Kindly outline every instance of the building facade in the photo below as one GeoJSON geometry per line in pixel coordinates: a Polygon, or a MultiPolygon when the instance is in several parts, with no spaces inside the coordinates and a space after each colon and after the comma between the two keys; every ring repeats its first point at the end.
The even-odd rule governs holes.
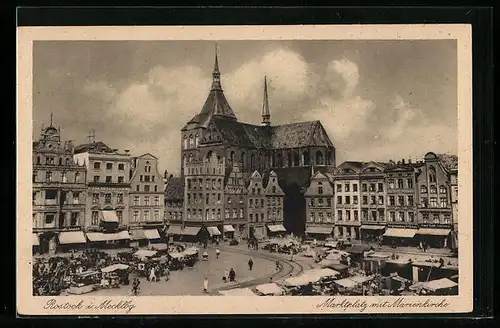
{"type": "Polygon", "coordinates": [[[32,201],[33,211],[33,244],[40,253],[55,253],[58,246],[68,246],[76,244],[84,244],[86,240],[83,233],[84,225],[86,200],[85,193],[86,167],[73,161],[73,145],[69,142],[61,143],[60,129],[53,126],[51,121],[50,126],[42,129],[39,140],[33,143],[33,164],[32,191],[33,197],[32,201]]]}
{"type": "Polygon", "coordinates": [[[307,237],[318,239],[324,239],[333,235],[334,221],[334,190],[330,179],[327,175],[317,171],[312,178],[309,186],[304,194],[306,201],[306,230],[305,230],[307,237]]]}
{"type": "Polygon", "coordinates": [[[131,164],[129,202],[129,227],[133,238],[139,240],[160,238],[158,229],[163,230],[164,226],[164,214],[165,210],[164,206],[164,182],[158,170],[158,158],[148,153],[131,159],[131,164]]]}
{"type": "MultiPolygon", "coordinates": [[[[303,233],[305,218],[303,214],[303,195],[296,195],[296,191],[309,183],[310,175],[301,174],[302,169],[308,170],[312,165],[326,167],[335,167],[335,148],[320,121],[302,122],[283,125],[272,125],[267,90],[267,80],[264,81],[264,92],[261,116],[262,120],[261,125],[255,125],[239,122],[233,110],[229,104],[223,92],[218,60],[216,55],[214,68],[212,74],[212,84],[207,98],[200,112],[191,119],[181,130],[181,177],[188,175],[187,168],[192,162],[198,162],[214,154],[216,159],[222,161],[222,165],[229,171],[234,162],[238,164],[247,184],[253,172],[258,171],[261,177],[272,170],[276,172],[279,178],[279,184],[285,195],[284,218],[290,220],[286,225],[297,233],[303,233]]],[[[205,179],[203,174],[198,174],[200,179],[205,179]]]]}
{"type": "Polygon", "coordinates": [[[263,187],[265,184],[264,192],[266,200],[265,204],[267,227],[267,232],[268,236],[279,236],[285,233],[286,231],[284,224],[283,210],[285,194],[281,188],[278,182],[278,178],[277,174],[272,170],[263,180],[263,187]]]}
{"type": "Polygon", "coordinates": [[[450,170],[450,179],[451,195],[452,217],[453,225],[455,233],[456,232],[458,232],[458,223],[459,219],[458,206],[458,168],[453,168],[451,169],[450,170]]]}
{"type": "Polygon", "coordinates": [[[127,230],[129,222],[130,162],[130,155],[127,150],[123,154],[100,141],[76,146],[74,153],[74,160],[79,165],[83,165],[87,168],[86,183],[87,189],[85,195],[86,200],[85,221],[86,230],[94,232],[86,234],[90,242],[105,243],[127,242],[131,239],[127,230]]]}
{"type": "Polygon", "coordinates": [[[361,208],[360,178],[360,173],[363,163],[354,161],[348,161],[343,163],[336,168],[334,176],[335,192],[335,221],[334,236],[338,238],[344,238],[359,239],[359,232],[361,224],[360,215],[361,208]]]}
{"type": "Polygon", "coordinates": [[[360,239],[368,241],[378,241],[385,230],[386,224],[386,190],[385,171],[389,164],[371,161],[363,164],[360,171],[360,184],[361,188],[360,192],[361,202],[361,216],[360,239]]]}
{"type": "Polygon", "coordinates": [[[267,236],[266,223],[267,225],[266,212],[266,196],[264,190],[262,175],[257,171],[255,171],[250,178],[247,188],[247,193],[248,197],[247,202],[248,226],[249,228],[248,234],[249,238],[255,238],[260,239],[267,236]]]}
{"type": "Polygon", "coordinates": [[[164,178],[165,188],[165,194],[164,198],[165,202],[165,222],[170,231],[170,226],[178,227],[178,231],[180,232],[184,220],[184,181],[179,177],[175,177],[172,175],[165,179],[164,178]]]}
{"type": "Polygon", "coordinates": [[[224,185],[224,223],[223,230],[224,236],[228,238],[235,237],[244,238],[248,237],[248,233],[246,209],[247,190],[243,174],[240,169],[238,163],[233,163],[231,170],[225,174],[224,185]]]}
{"type": "Polygon", "coordinates": [[[453,229],[451,197],[450,193],[451,186],[449,173],[441,163],[437,155],[430,152],[425,155],[423,165],[420,165],[417,180],[417,194],[419,207],[418,222],[420,229],[418,233],[418,237],[432,247],[448,247],[450,240],[450,234],[453,229]]]}
{"type": "Polygon", "coordinates": [[[386,171],[387,200],[386,209],[387,229],[383,235],[385,243],[397,245],[412,245],[416,244],[414,238],[417,233],[418,228],[417,213],[417,178],[418,169],[422,166],[422,162],[414,163],[405,163],[404,159],[390,166],[386,171]]]}

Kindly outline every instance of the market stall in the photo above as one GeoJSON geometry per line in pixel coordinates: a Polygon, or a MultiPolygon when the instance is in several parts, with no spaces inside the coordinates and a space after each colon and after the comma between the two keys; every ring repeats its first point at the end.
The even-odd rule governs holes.
{"type": "Polygon", "coordinates": [[[258,296],[249,288],[238,288],[236,289],[235,289],[220,291],[218,293],[223,296],[258,296]]]}
{"type": "Polygon", "coordinates": [[[67,292],[74,295],[79,295],[89,293],[97,289],[101,278],[101,273],[97,271],[87,271],[85,272],[77,273],[73,275],[72,274],[70,286],[67,292]]]}
{"type": "Polygon", "coordinates": [[[254,288],[256,292],[259,296],[280,296],[284,294],[284,290],[279,286],[275,283],[269,283],[265,284],[259,285],[254,288]]]}

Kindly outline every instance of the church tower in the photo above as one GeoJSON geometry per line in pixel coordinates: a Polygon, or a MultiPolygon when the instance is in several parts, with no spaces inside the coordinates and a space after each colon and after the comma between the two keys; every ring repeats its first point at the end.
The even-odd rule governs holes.
{"type": "Polygon", "coordinates": [[[270,116],[267,86],[267,79],[268,78],[264,77],[264,92],[263,97],[262,116],[262,121],[261,125],[264,126],[269,126],[271,125],[270,116]]]}

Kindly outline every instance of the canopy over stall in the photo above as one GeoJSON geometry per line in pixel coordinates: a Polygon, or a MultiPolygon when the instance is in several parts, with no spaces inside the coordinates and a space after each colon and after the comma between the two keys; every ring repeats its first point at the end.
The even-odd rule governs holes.
{"type": "Polygon", "coordinates": [[[259,293],[260,293],[264,295],[275,295],[275,296],[284,294],[283,293],[283,289],[276,284],[274,283],[269,283],[265,284],[262,284],[255,287],[255,290],[259,293]]]}
{"type": "Polygon", "coordinates": [[[210,227],[206,227],[207,230],[211,237],[212,236],[217,236],[221,235],[221,233],[217,227],[213,226],[208,226],[210,227]]]}
{"type": "Polygon", "coordinates": [[[125,264],[114,264],[101,269],[101,272],[106,273],[113,272],[117,270],[125,270],[129,268],[129,266],[125,264]]]}
{"type": "Polygon", "coordinates": [[[388,228],[383,235],[385,237],[391,237],[408,238],[412,238],[416,235],[417,229],[394,228],[388,228]]]}
{"type": "Polygon", "coordinates": [[[355,288],[358,284],[358,283],[348,278],[343,278],[345,279],[335,280],[334,283],[344,288],[355,288]]]}
{"type": "Polygon", "coordinates": [[[445,237],[449,235],[451,231],[451,229],[435,228],[419,228],[416,234],[419,235],[439,236],[445,237]]]}
{"type": "Polygon", "coordinates": [[[109,241],[126,240],[130,240],[131,238],[128,232],[129,231],[120,231],[122,232],[114,233],[110,233],[92,232],[88,232],[86,235],[89,240],[90,241],[94,242],[94,241],[98,242],[99,241],[109,241]]]}
{"type": "Polygon", "coordinates": [[[235,289],[227,290],[223,291],[219,291],[220,294],[224,296],[258,296],[249,288],[239,288],[235,289]]]}
{"type": "Polygon", "coordinates": [[[153,255],[157,254],[157,251],[147,250],[138,250],[138,251],[134,253],[134,255],[142,260],[146,259],[144,258],[155,256],[153,255]]]}
{"type": "Polygon", "coordinates": [[[67,231],[63,232],[60,232],[58,236],[59,244],[64,244],[62,245],[71,244],[82,244],[86,243],[86,239],[84,233],[81,231],[67,231]]]}
{"type": "Polygon", "coordinates": [[[445,289],[452,288],[457,286],[459,285],[455,282],[447,278],[444,278],[440,279],[434,280],[424,283],[423,288],[431,291],[435,291],[445,289]]]}
{"type": "Polygon", "coordinates": [[[167,234],[174,235],[182,235],[182,226],[178,225],[170,225],[167,231],[167,234]]]}
{"type": "Polygon", "coordinates": [[[184,252],[171,252],[173,253],[169,253],[170,257],[171,257],[175,259],[179,259],[185,256],[187,254],[184,252]]]}
{"type": "Polygon", "coordinates": [[[224,225],[223,227],[223,231],[226,232],[235,232],[235,230],[233,226],[231,225],[224,225]]]}
{"type": "Polygon", "coordinates": [[[154,243],[150,244],[151,251],[152,250],[158,250],[156,251],[162,250],[166,250],[168,249],[168,245],[164,243],[154,243]]]}
{"type": "Polygon", "coordinates": [[[307,227],[305,232],[307,233],[305,234],[318,234],[331,235],[333,228],[334,227],[307,227]]]}
{"type": "Polygon", "coordinates": [[[278,225],[267,225],[267,229],[268,228],[270,232],[286,232],[286,230],[284,226],[280,224],[276,224],[278,225]]]}

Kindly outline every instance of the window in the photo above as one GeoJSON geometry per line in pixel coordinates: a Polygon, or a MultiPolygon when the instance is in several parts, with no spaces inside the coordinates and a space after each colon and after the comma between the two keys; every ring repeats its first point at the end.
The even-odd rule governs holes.
{"type": "Polygon", "coordinates": [[[441,197],[440,200],[440,207],[445,208],[447,207],[447,198],[445,197],[441,197]]]}
{"type": "Polygon", "coordinates": [[[61,178],[63,183],[66,183],[67,181],[67,176],[66,172],[61,172],[61,178]]]}
{"type": "Polygon", "coordinates": [[[92,203],[95,204],[99,203],[99,193],[93,193],[92,199],[92,203]]]}
{"type": "Polygon", "coordinates": [[[411,179],[407,179],[407,185],[409,189],[412,189],[413,187],[413,180],[411,179]]]}
{"type": "Polygon", "coordinates": [[[75,174],[75,181],[76,183],[80,182],[80,174],[81,173],[77,172],[75,174]]]}
{"type": "Polygon", "coordinates": [[[259,187],[257,190],[257,194],[260,195],[261,194],[261,190],[259,187]]]}
{"type": "Polygon", "coordinates": [[[370,183],[369,187],[369,191],[371,192],[375,192],[376,188],[374,183],[370,183]]]}
{"type": "Polygon", "coordinates": [[[342,192],[342,185],[340,184],[335,185],[337,186],[337,192],[342,192]]]}
{"type": "Polygon", "coordinates": [[[78,213],[71,213],[70,222],[70,226],[77,226],[78,224],[78,213]]]}
{"type": "Polygon", "coordinates": [[[46,182],[52,182],[53,176],[51,171],[47,171],[46,174],[46,182]]]}
{"type": "Polygon", "coordinates": [[[112,170],[112,163],[106,163],[106,170],[112,170]]]}
{"type": "Polygon", "coordinates": [[[327,198],[327,207],[331,207],[332,205],[331,198],[327,198]]]}
{"type": "MultiPolygon", "coordinates": [[[[155,206],[159,206],[160,204],[160,198],[159,196],[155,196],[154,200],[154,204],[155,206]]],[[[196,198],[196,194],[194,194],[194,199],[196,198]]]]}
{"type": "MultiPolygon", "coordinates": [[[[272,189],[272,193],[276,193],[276,186],[273,186],[272,189]]],[[[321,192],[322,194],[322,191],[321,192]]]]}
{"type": "MultiPolygon", "coordinates": [[[[242,218],[243,218],[244,214],[243,216],[243,209],[240,209],[239,212],[239,217],[242,218]]],[[[279,212],[278,213],[279,215],[279,212]]]]}
{"type": "Polygon", "coordinates": [[[96,170],[100,169],[100,162],[94,162],[93,166],[94,170],[96,170]]]}
{"type": "Polygon", "coordinates": [[[442,194],[447,194],[447,190],[446,187],[441,185],[439,188],[439,193],[442,194]]]}
{"type": "Polygon", "coordinates": [[[323,198],[319,198],[318,200],[319,204],[319,206],[323,206],[323,198]]]}
{"type": "Polygon", "coordinates": [[[368,203],[368,197],[367,196],[363,196],[362,200],[362,204],[365,205],[369,204],[368,203]]]}
{"type": "Polygon", "coordinates": [[[191,204],[191,194],[188,193],[187,196],[187,204],[191,204]]]}
{"type": "Polygon", "coordinates": [[[384,197],[382,196],[378,196],[378,205],[383,205],[384,203],[384,197]]]}
{"type": "Polygon", "coordinates": [[[342,221],[342,213],[343,215],[342,210],[338,210],[337,215],[337,219],[340,221],[342,221]]]}
{"type": "Polygon", "coordinates": [[[366,183],[363,183],[362,186],[362,192],[367,192],[367,189],[368,187],[366,183]]]}
{"type": "Polygon", "coordinates": [[[404,196],[398,196],[398,206],[403,206],[405,205],[404,200],[404,196]]]}
{"type": "Polygon", "coordinates": [[[123,212],[119,210],[120,211],[116,211],[117,216],[118,220],[118,223],[121,224],[122,224],[123,220],[123,212]]]}
{"type": "Polygon", "coordinates": [[[430,192],[431,194],[435,194],[437,193],[437,189],[436,186],[432,185],[430,187],[430,192]]]}
{"type": "Polygon", "coordinates": [[[404,184],[403,179],[398,179],[398,187],[399,189],[403,189],[404,188],[404,184]]]}
{"type": "Polygon", "coordinates": [[[395,212],[390,212],[390,220],[391,222],[395,222],[395,212]]]}
{"type": "Polygon", "coordinates": [[[158,190],[158,186],[156,185],[154,185],[154,191],[157,192],[158,190]]]}
{"type": "Polygon", "coordinates": [[[144,192],[150,192],[150,185],[144,185],[144,192]]]}
{"type": "Polygon", "coordinates": [[[324,222],[324,214],[323,212],[319,212],[318,215],[318,217],[317,222],[319,223],[324,222]]]}
{"type": "Polygon", "coordinates": [[[398,212],[398,221],[400,222],[404,222],[405,214],[404,216],[405,212],[398,212]]]}
{"type": "Polygon", "coordinates": [[[249,214],[249,218],[252,223],[253,221],[253,214],[249,214]]]}
{"type": "Polygon", "coordinates": [[[439,224],[440,220],[439,219],[439,214],[433,214],[433,223],[438,224],[439,224]]]}
{"type": "Polygon", "coordinates": [[[133,203],[134,207],[135,206],[141,205],[139,203],[139,196],[134,196],[133,203]]]}
{"type": "Polygon", "coordinates": [[[423,208],[427,208],[428,206],[428,199],[427,197],[423,197],[421,201],[421,205],[423,208]]]}
{"type": "Polygon", "coordinates": [[[358,196],[353,196],[353,204],[357,205],[358,203],[358,196]]]}
{"type": "Polygon", "coordinates": [[[354,210],[354,221],[359,221],[359,214],[358,210],[354,210]]]}
{"type": "Polygon", "coordinates": [[[91,225],[98,225],[99,221],[98,216],[99,212],[97,211],[92,211],[91,221],[91,225]]]}
{"type": "Polygon", "coordinates": [[[327,212],[327,217],[326,222],[329,223],[332,221],[331,213],[329,212],[327,212]]]}
{"type": "Polygon", "coordinates": [[[376,196],[370,196],[370,205],[376,205],[376,196]]]}
{"type": "Polygon", "coordinates": [[[368,219],[368,210],[362,210],[362,220],[367,221],[368,219]]]}
{"type": "Polygon", "coordinates": [[[37,180],[37,171],[33,171],[33,173],[32,182],[36,182],[37,180]]]}
{"type": "Polygon", "coordinates": [[[253,205],[253,199],[249,199],[249,207],[251,207],[252,209],[253,205]]]}
{"type": "Polygon", "coordinates": [[[389,205],[391,206],[395,206],[395,196],[389,196],[389,205]]]}
{"type": "Polygon", "coordinates": [[[423,214],[422,215],[422,219],[424,223],[429,223],[429,214],[425,213],[423,214]]]}
{"type": "Polygon", "coordinates": [[[111,183],[112,181],[112,176],[106,176],[106,183],[111,183]]]}
{"type": "Polygon", "coordinates": [[[389,179],[388,181],[389,189],[394,189],[394,179],[389,179]]]}
{"type": "Polygon", "coordinates": [[[342,204],[342,196],[337,196],[337,204],[340,205],[342,204]]]}
{"type": "Polygon", "coordinates": [[[378,217],[379,221],[384,221],[385,219],[385,213],[384,209],[379,209],[378,212],[378,217]]]}
{"type": "Polygon", "coordinates": [[[106,193],[105,196],[105,204],[111,204],[111,193],[106,193]]]}
{"type": "Polygon", "coordinates": [[[350,184],[345,184],[344,188],[345,192],[349,192],[350,190],[350,184]]]}
{"type": "Polygon", "coordinates": [[[379,192],[383,192],[384,188],[383,187],[383,183],[378,183],[377,188],[378,186],[377,191],[379,192]]]}
{"type": "MultiPolygon", "coordinates": [[[[144,199],[144,204],[145,206],[149,206],[149,199],[150,201],[149,196],[145,196],[144,199]]],[[[188,195],[189,197],[189,194],[188,195]]]]}
{"type": "Polygon", "coordinates": [[[36,164],[40,165],[41,164],[41,160],[40,156],[37,156],[36,160],[36,164]]]}
{"type": "Polygon", "coordinates": [[[353,184],[353,192],[357,192],[358,190],[358,185],[357,184],[353,184]]]}
{"type": "Polygon", "coordinates": [[[124,171],[124,165],[125,164],[121,163],[119,164],[118,165],[118,170],[120,171],[124,171]]]}
{"type": "Polygon", "coordinates": [[[255,195],[255,188],[252,188],[252,195],[255,195]]]}
{"type": "Polygon", "coordinates": [[[100,181],[100,176],[94,176],[93,179],[94,182],[96,183],[100,181]]]}
{"type": "Polygon", "coordinates": [[[221,198],[221,194],[217,194],[217,203],[220,204],[221,198]]]}
{"type": "Polygon", "coordinates": [[[261,203],[260,201],[261,204],[261,207],[264,207],[264,199],[261,199],[261,203]]]}
{"type": "Polygon", "coordinates": [[[149,221],[150,217],[149,215],[149,211],[147,210],[146,210],[144,212],[144,221],[149,221]]]}
{"type": "Polygon", "coordinates": [[[436,207],[438,206],[437,202],[437,198],[435,197],[431,197],[430,200],[430,207],[436,207]]]}
{"type": "Polygon", "coordinates": [[[444,217],[444,224],[451,224],[451,216],[449,214],[445,214],[444,217]]]}
{"type": "Polygon", "coordinates": [[[118,179],[118,183],[124,183],[124,177],[123,176],[119,176],[118,179]]]}
{"type": "Polygon", "coordinates": [[[351,219],[351,212],[350,210],[346,210],[346,221],[350,221],[351,219]]]}
{"type": "Polygon", "coordinates": [[[408,204],[409,206],[413,206],[414,204],[414,197],[411,195],[409,195],[408,198],[408,204]]]}
{"type": "Polygon", "coordinates": [[[345,204],[350,204],[350,196],[345,196],[345,204]]]}
{"type": "Polygon", "coordinates": [[[315,214],[314,212],[310,212],[309,221],[310,222],[314,222],[315,218],[315,214]]]}
{"type": "Polygon", "coordinates": [[[139,192],[140,190],[140,185],[136,185],[136,191],[139,192]]]}
{"type": "Polygon", "coordinates": [[[430,166],[429,171],[429,182],[432,183],[436,183],[436,168],[435,170],[434,166],[430,166]]]}
{"type": "Polygon", "coordinates": [[[373,211],[375,210],[371,211],[371,221],[376,221],[377,219],[377,211],[373,211]]]}
{"type": "Polygon", "coordinates": [[[311,197],[309,205],[313,207],[315,206],[315,200],[316,199],[312,198],[311,197]]]}
{"type": "Polygon", "coordinates": [[[408,222],[414,222],[414,212],[409,212],[408,215],[408,222]]]}
{"type": "Polygon", "coordinates": [[[323,188],[322,187],[318,187],[318,194],[321,195],[323,194],[323,188]]]}
{"type": "Polygon", "coordinates": [[[420,188],[420,193],[427,193],[428,191],[426,186],[424,185],[423,184],[420,188]]]}
{"type": "Polygon", "coordinates": [[[149,175],[145,175],[144,178],[144,182],[150,182],[150,176],[149,175]]]}

